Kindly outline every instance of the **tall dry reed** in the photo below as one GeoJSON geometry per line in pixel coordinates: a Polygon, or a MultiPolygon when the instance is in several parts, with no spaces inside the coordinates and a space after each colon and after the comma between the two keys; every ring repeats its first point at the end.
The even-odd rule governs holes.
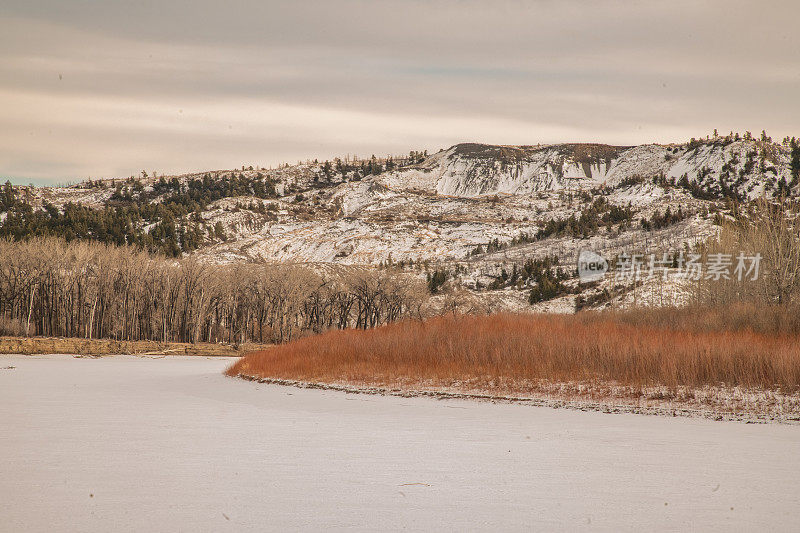
{"type": "MultiPolygon", "coordinates": [[[[733,315],[729,324],[714,310],[686,310],[685,315],[667,310],[659,322],[656,312],[641,314],[585,313],[572,316],[503,314],[487,316],[447,316],[424,321],[406,321],[367,331],[333,331],[245,356],[227,371],[231,375],[328,382],[339,381],[381,384],[418,382],[450,384],[463,381],[491,386],[496,383],[601,381],[633,386],[663,385],[667,387],[717,385],[769,388],[796,391],[800,386],[800,330],[785,325],[774,331],[741,323],[742,311],[733,315]]],[[[797,324],[787,317],[785,323],[797,324]]]]}

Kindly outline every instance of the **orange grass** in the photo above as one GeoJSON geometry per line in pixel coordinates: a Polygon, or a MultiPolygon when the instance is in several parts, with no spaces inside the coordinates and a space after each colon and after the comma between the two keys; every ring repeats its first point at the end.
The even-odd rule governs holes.
{"type": "Polygon", "coordinates": [[[410,384],[454,384],[466,382],[491,387],[501,384],[533,383],[543,380],[555,382],[612,382],[628,386],[664,385],[668,387],[737,386],[796,391],[800,388],[800,337],[799,333],[766,333],[738,326],[720,330],[724,322],[704,321],[705,316],[718,317],[718,312],[685,311],[696,315],[694,319],[664,320],[668,324],[680,324],[682,329],[654,324],[653,313],[636,321],[629,315],[606,313],[583,313],[571,316],[502,314],[487,316],[447,316],[424,321],[406,321],[371,330],[332,331],[247,355],[227,370],[228,375],[320,382],[355,382],[375,385],[410,384]]]}

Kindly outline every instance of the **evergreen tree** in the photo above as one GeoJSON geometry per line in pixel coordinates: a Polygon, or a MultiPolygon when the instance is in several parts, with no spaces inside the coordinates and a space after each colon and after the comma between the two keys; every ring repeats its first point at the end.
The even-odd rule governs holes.
{"type": "Polygon", "coordinates": [[[791,179],[790,186],[793,187],[800,182],[800,140],[798,140],[793,137],[791,141],[791,162],[790,166],[791,172],[791,179]]]}
{"type": "Polygon", "coordinates": [[[10,181],[6,181],[0,194],[0,212],[4,212],[10,210],[15,206],[16,202],[16,194],[14,190],[13,186],[10,181]]]}

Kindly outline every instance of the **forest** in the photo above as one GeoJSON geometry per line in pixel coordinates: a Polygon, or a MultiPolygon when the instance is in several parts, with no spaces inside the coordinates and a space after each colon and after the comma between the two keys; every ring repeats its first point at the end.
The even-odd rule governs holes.
{"type": "Polygon", "coordinates": [[[19,242],[0,240],[0,334],[188,342],[284,342],[301,335],[337,328],[371,328],[406,317],[420,317],[428,293],[424,282],[390,270],[360,269],[330,269],[323,271],[300,265],[247,264],[209,265],[191,259],[173,260],[128,247],[119,247],[89,242],[67,242],[54,238],[34,238],[19,242]]]}

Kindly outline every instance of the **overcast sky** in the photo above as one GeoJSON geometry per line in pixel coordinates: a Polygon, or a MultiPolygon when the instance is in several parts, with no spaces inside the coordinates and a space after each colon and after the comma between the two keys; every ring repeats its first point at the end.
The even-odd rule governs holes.
{"type": "Polygon", "coordinates": [[[255,0],[123,2],[5,0],[0,8],[0,178],[20,183],[54,183],[137,174],[143,170],[171,173],[330,158],[336,155],[406,153],[412,149],[436,150],[463,141],[515,144],[594,141],[617,144],[682,141],[718,130],[759,131],[764,128],[774,137],[800,134],[800,8],[798,2],[680,1],[451,1],[329,0],[317,2],[255,0]]]}

